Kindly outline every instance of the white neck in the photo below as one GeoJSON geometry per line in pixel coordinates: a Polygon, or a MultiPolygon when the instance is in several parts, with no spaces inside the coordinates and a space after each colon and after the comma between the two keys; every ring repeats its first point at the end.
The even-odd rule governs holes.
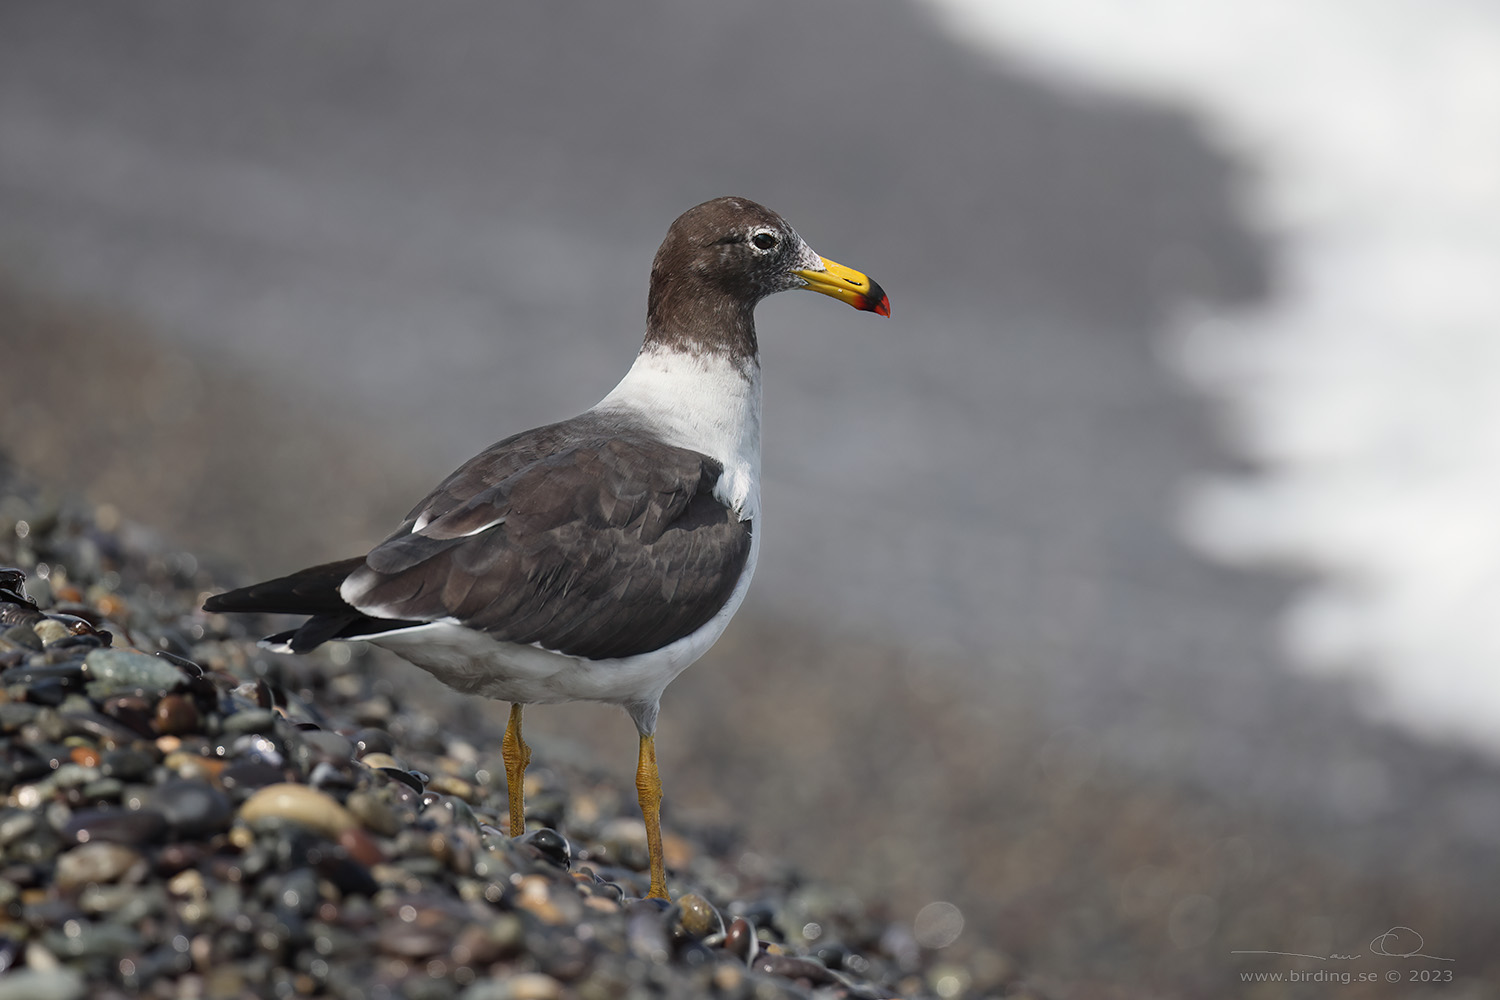
{"type": "Polygon", "coordinates": [[[761,417],[762,391],[758,358],[736,361],[714,353],[685,353],[658,346],[646,346],[619,384],[592,409],[628,413],[673,445],[703,453],[722,464],[724,471],[714,491],[715,497],[735,510],[743,521],[758,516],[761,454],[761,417]]]}

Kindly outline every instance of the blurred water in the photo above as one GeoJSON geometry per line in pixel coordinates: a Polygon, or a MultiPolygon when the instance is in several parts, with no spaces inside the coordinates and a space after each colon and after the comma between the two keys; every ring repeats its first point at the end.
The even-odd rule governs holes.
{"type": "Polygon", "coordinates": [[[1500,596],[1500,480],[1496,480],[1500,300],[1500,11],[1494,3],[1336,0],[1206,4],[1171,0],[1122,7],[1092,0],[1047,4],[936,0],[966,39],[1053,77],[1084,80],[1194,111],[1215,142],[1256,167],[1242,195],[1249,217],[1278,240],[1273,300],[1248,311],[1186,315],[1176,322],[1176,362],[1197,385],[1223,400],[1234,439],[1258,471],[1204,486],[1186,509],[1186,530],[1206,550],[1230,562],[1307,570],[1314,577],[1283,619],[1284,648],[1313,675],[1357,678],[1371,713],[1433,739],[1464,742],[1500,754],[1500,624],[1493,611],[1500,596]]]}

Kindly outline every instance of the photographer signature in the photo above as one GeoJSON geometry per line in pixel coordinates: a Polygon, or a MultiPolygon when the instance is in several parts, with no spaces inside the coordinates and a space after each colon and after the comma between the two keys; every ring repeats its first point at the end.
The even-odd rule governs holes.
{"type": "MultiPolygon", "coordinates": [[[[1425,944],[1423,936],[1410,927],[1397,925],[1373,938],[1368,947],[1368,952],[1374,955],[1393,958],[1414,958],[1451,962],[1455,959],[1426,954],[1422,950],[1425,944]]],[[[1362,955],[1333,953],[1328,956],[1267,950],[1233,950],[1230,954],[1251,954],[1306,958],[1321,961],[1349,961],[1357,959],[1362,955]]]]}

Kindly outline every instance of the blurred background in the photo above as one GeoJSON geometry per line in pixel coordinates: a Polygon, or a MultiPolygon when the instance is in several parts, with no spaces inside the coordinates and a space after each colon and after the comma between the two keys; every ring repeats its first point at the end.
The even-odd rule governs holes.
{"type": "MultiPolygon", "coordinates": [[[[1460,0],[1261,0],[1251,2],[942,0],[423,6],[341,2],[219,5],[0,4],[0,448],[37,480],[86,495],[249,578],[355,553],[381,537],[436,479],[498,437],[585,409],[611,388],[638,350],[650,258],[674,216],[711,196],[742,193],[782,212],[819,252],[874,275],[892,295],[888,322],[809,296],[778,296],[758,311],[766,378],[764,548],[750,600],[718,648],[667,692],[659,737],[669,823],[734,826],[752,864],[774,857],[853,888],[905,920],[941,900],[965,915],[952,952],[1071,996],[1413,996],[1413,984],[1245,986],[1241,974],[1329,965],[1235,952],[1355,953],[1381,974],[1415,962],[1368,954],[1369,940],[1398,924],[1419,933],[1456,979],[1426,989],[1443,998],[1497,996],[1500,864],[1500,556],[1497,486],[1500,282],[1500,5],[1460,0]]],[[[528,713],[538,759],[583,758],[630,780],[634,732],[622,712],[578,704],[528,713]]],[[[390,673],[442,711],[501,717],[505,706],[460,702],[395,662],[390,673]]]]}

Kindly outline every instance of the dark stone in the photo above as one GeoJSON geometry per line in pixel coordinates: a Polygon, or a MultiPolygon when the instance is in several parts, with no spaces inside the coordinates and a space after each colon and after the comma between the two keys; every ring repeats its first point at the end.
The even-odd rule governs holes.
{"type": "Polygon", "coordinates": [[[9,702],[0,704],[0,731],[7,733],[12,733],[35,720],[40,710],[38,706],[22,703],[9,702]]]}
{"type": "Polygon", "coordinates": [[[767,952],[759,955],[749,965],[754,970],[794,980],[804,980],[813,986],[838,984],[842,981],[827,969],[813,960],[786,955],[767,952]]]}
{"type": "Polygon", "coordinates": [[[70,687],[67,681],[59,678],[51,678],[35,682],[27,686],[26,691],[27,700],[31,703],[49,707],[55,707],[62,704],[70,692],[70,687]]]}
{"type": "Polygon", "coordinates": [[[413,773],[397,768],[384,767],[375,769],[380,773],[404,785],[419,796],[423,791],[423,784],[413,773]]]}
{"type": "Polygon", "coordinates": [[[231,825],[234,815],[233,805],[228,797],[216,788],[204,782],[189,780],[174,780],[159,786],[153,794],[153,805],[162,812],[177,835],[189,838],[207,837],[225,830],[231,825]]]}
{"type": "Polygon", "coordinates": [[[69,728],[70,733],[87,735],[92,737],[108,747],[129,746],[141,741],[145,735],[137,731],[134,727],[109,716],[93,712],[64,712],[63,717],[69,728]]]}
{"type": "Polygon", "coordinates": [[[258,788],[285,781],[285,771],[279,766],[261,760],[247,760],[234,763],[227,767],[219,776],[220,783],[231,793],[247,794],[258,788]]]}
{"type": "Polygon", "coordinates": [[[79,844],[102,841],[135,846],[142,846],[158,843],[164,838],[168,828],[166,816],[154,809],[100,809],[75,812],[61,831],[66,839],[79,844]]]}
{"type": "Polygon", "coordinates": [[[101,772],[104,776],[116,778],[122,781],[144,781],[156,766],[156,762],[152,755],[138,749],[122,748],[105,753],[100,764],[101,772]]]}
{"type": "Polygon", "coordinates": [[[112,646],[112,635],[107,632],[96,632],[83,634],[70,635],[46,645],[49,651],[106,648],[112,646]]]}
{"type": "Polygon", "coordinates": [[[43,650],[43,643],[29,624],[17,624],[0,633],[0,637],[15,645],[34,651],[39,652],[43,650]]]}
{"type": "Polygon", "coordinates": [[[568,870],[571,860],[571,851],[567,839],[557,831],[549,828],[543,828],[523,836],[520,841],[532,848],[538,856],[562,869],[568,870]]]}
{"type": "Polygon", "coordinates": [[[154,738],[154,732],[152,728],[153,706],[143,698],[135,695],[123,695],[106,699],[100,707],[103,713],[133,730],[143,738],[154,738]]]}
{"type": "Polygon", "coordinates": [[[81,688],[84,677],[83,663],[79,661],[59,665],[37,666],[20,666],[5,670],[0,676],[0,685],[26,685],[48,680],[59,680],[71,682],[71,686],[81,688]]]}
{"type": "Polygon", "coordinates": [[[312,858],[318,875],[332,883],[344,895],[354,895],[373,896],[380,887],[366,866],[350,858],[344,850],[335,850],[319,850],[312,858]]]}
{"type": "Polygon", "coordinates": [[[368,753],[377,752],[390,754],[394,748],[395,744],[390,734],[382,730],[371,728],[362,728],[355,733],[352,739],[358,754],[362,757],[368,753]]]}

